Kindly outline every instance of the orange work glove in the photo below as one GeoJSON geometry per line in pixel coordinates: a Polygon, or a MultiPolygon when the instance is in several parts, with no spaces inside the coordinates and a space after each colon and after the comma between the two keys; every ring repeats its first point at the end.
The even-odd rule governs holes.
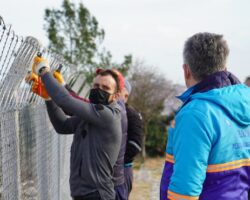
{"type": "Polygon", "coordinates": [[[40,55],[38,53],[38,55],[34,57],[32,67],[32,72],[38,75],[39,75],[40,70],[45,67],[49,69],[50,69],[49,65],[48,60],[44,58],[40,55]]]}
{"type": "Polygon", "coordinates": [[[64,86],[65,84],[64,78],[63,78],[62,74],[58,71],[54,71],[53,74],[54,77],[58,82],[59,83],[64,86]]]}
{"type": "Polygon", "coordinates": [[[25,78],[26,83],[31,84],[33,83],[31,82],[38,81],[38,77],[35,73],[31,72],[28,72],[25,78]]]}
{"type": "Polygon", "coordinates": [[[33,82],[32,87],[32,92],[35,93],[41,97],[46,100],[50,100],[50,98],[47,92],[45,87],[40,78],[38,80],[33,82]]]}
{"type": "Polygon", "coordinates": [[[49,100],[50,99],[48,94],[44,86],[44,85],[41,80],[39,76],[32,72],[30,72],[26,75],[25,80],[28,84],[32,85],[32,92],[38,95],[46,100],[49,100]]]}

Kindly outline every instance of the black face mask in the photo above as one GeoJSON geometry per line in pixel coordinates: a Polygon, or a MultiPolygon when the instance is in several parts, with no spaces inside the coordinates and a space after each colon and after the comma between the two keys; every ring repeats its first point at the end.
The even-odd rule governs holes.
{"type": "Polygon", "coordinates": [[[107,105],[109,104],[108,100],[109,102],[109,98],[111,94],[110,94],[107,92],[99,88],[94,88],[90,90],[89,99],[91,103],[96,104],[100,104],[107,105]]]}

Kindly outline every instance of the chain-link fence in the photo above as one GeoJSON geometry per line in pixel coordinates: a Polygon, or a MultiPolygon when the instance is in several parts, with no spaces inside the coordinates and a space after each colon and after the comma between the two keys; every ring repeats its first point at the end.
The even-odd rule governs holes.
{"type": "Polygon", "coordinates": [[[66,80],[75,72],[73,67],[68,65],[58,56],[43,48],[35,38],[31,37],[24,38],[15,34],[10,25],[6,25],[0,15],[0,200],[65,200],[70,199],[69,184],[69,150],[72,140],[72,136],[60,136],[54,130],[48,118],[44,102],[41,98],[31,93],[30,86],[25,83],[24,78],[31,66],[32,59],[38,51],[43,52],[43,55],[50,60],[50,65],[52,69],[56,69],[60,63],[64,65],[62,72],[66,80]]]}

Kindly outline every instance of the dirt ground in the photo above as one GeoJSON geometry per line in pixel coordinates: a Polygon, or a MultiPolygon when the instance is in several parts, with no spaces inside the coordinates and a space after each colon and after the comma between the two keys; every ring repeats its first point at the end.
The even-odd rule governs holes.
{"type": "Polygon", "coordinates": [[[145,163],[144,165],[140,165],[137,163],[135,163],[134,172],[134,176],[133,189],[130,195],[129,200],[159,200],[159,187],[163,165],[165,160],[165,156],[160,158],[149,158],[145,159],[145,163]]]}

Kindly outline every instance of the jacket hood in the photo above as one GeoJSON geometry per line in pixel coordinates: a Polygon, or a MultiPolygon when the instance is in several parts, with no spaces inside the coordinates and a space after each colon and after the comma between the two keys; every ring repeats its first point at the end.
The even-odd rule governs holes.
{"type": "Polygon", "coordinates": [[[243,126],[249,126],[250,124],[250,88],[242,84],[236,84],[238,85],[229,86],[222,88],[218,89],[214,89],[204,93],[197,93],[193,95],[191,95],[191,99],[200,99],[212,102],[220,107],[235,121],[240,125],[243,126]]]}
{"type": "Polygon", "coordinates": [[[232,119],[242,126],[250,126],[250,88],[245,85],[241,84],[239,80],[235,76],[229,72],[225,71],[221,71],[213,74],[207,77],[202,81],[190,88],[182,94],[179,98],[184,102],[184,106],[189,102],[194,99],[201,99],[206,101],[210,101],[212,103],[217,105],[223,109],[232,119]]]}

